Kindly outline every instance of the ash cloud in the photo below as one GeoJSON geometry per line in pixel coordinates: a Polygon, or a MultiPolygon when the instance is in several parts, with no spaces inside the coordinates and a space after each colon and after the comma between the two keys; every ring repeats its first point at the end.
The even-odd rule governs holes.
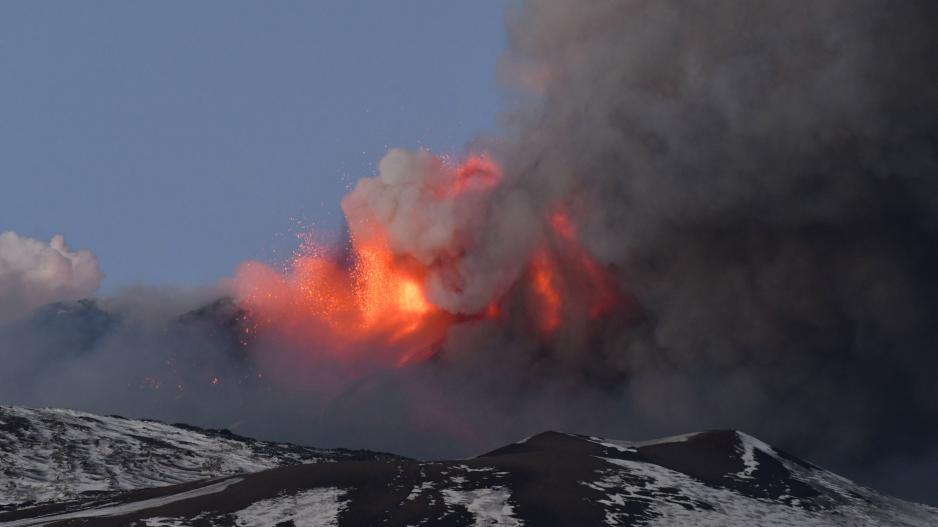
{"type": "Polygon", "coordinates": [[[544,379],[523,390],[522,385],[529,380],[524,349],[513,359],[499,358],[506,350],[494,347],[469,349],[472,344],[491,344],[495,328],[474,322],[464,324],[454,337],[467,348],[440,355],[430,361],[396,369],[342,360],[276,332],[249,334],[244,331],[252,327],[251,316],[221,288],[171,290],[135,287],[100,298],[48,304],[26,319],[0,326],[0,400],[5,404],[78,408],[88,411],[230,429],[248,436],[329,447],[366,448],[425,458],[453,458],[477,454],[544,429],[590,430],[610,415],[603,409],[618,403],[586,386],[572,391],[561,383],[544,379]]]}
{"type": "MultiPolygon", "coordinates": [[[[621,397],[648,428],[691,428],[695,423],[742,428],[868,481],[921,460],[937,478],[934,460],[938,435],[938,353],[938,284],[934,272],[938,259],[938,71],[936,67],[938,6],[931,2],[826,1],[822,2],[689,2],[683,1],[580,2],[525,2],[509,15],[509,47],[501,73],[523,92],[508,119],[514,140],[502,149],[507,182],[502,201],[490,207],[496,214],[520,193],[539,211],[566,201],[581,224],[581,242],[613,269],[643,312],[630,329],[607,327],[602,341],[575,351],[586,362],[596,360],[622,374],[621,397]]],[[[894,471],[887,490],[926,500],[921,480],[902,483],[894,471]]],[[[483,263],[490,270],[504,265],[496,257],[483,263]]],[[[494,246],[506,242],[492,236],[483,240],[494,246]]],[[[487,246],[479,254],[498,253],[487,246]]]]}
{"type": "Polygon", "coordinates": [[[419,209],[421,188],[446,174],[432,157],[396,151],[382,163],[379,177],[362,184],[344,203],[354,234],[359,216],[388,223],[395,251],[441,267],[428,285],[433,300],[455,312],[470,313],[505,292],[505,321],[465,320],[452,326],[434,359],[397,370],[361,371],[335,360],[309,361],[310,350],[272,334],[244,336],[250,319],[233,301],[212,302],[226,290],[163,292],[136,288],[95,302],[55,304],[0,330],[0,399],[11,403],[60,405],[211,426],[228,426],[248,435],[326,446],[368,447],[424,457],[467,456],[547,428],[633,439],[711,428],[739,428],[859,481],[907,498],[934,502],[938,452],[938,278],[938,133],[937,4],[917,1],[758,2],[651,0],[620,2],[522,1],[508,14],[508,46],[500,72],[513,89],[503,137],[483,141],[502,166],[502,183],[470,208],[419,209]],[[560,205],[568,209],[579,242],[615,280],[627,303],[598,324],[579,320],[547,340],[524,321],[524,291],[507,287],[524,273],[529,253],[547,240],[544,218],[560,205]]]}

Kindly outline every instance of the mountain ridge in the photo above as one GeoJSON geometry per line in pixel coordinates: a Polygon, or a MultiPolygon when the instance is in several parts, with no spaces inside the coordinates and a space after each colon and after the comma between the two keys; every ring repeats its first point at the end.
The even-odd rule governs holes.
{"type": "Polygon", "coordinates": [[[81,494],[97,472],[86,467],[87,479],[36,481],[32,489],[45,483],[58,493],[46,499],[9,505],[0,512],[0,526],[68,525],[161,527],[267,525],[287,526],[456,525],[548,526],[553,525],[768,525],[773,526],[882,525],[915,527],[938,524],[938,509],[885,496],[775,448],[750,435],[734,430],[712,430],[646,441],[627,441],[547,431],[468,459],[453,461],[420,461],[375,452],[319,449],[243,438],[225,430],[208,431],[195,427],[103,416],[63,409],[28,409],[0,405],[0,450],[6,468],[15,449],[10,437],[52,437],[43,431],[58,431],[63,451],[78,455],[106,443],[145,444],[152,452],[129,448],[149,463],[126,463],[126,457],[108,458],[100,469],[115,472],[116,466],[143,474],[123,473],[122,488],[81,494]],[[227,458],[228,465],[185,463],[186,442],[195,442],[205,459],[227,458]],[[172,477],[192,477],[180,483],[153,479],[154,467],[175,467],[172,477]],[[68,427],[90,427],[86,432],[103,433],[101,441],[90,443],[68,427]],[[23,420],[29,422],[33,436],[23,432],[23,420]],[[125,430],[131,439],[115,437],[116,431],[125,430]],[[70,493],[62,487],[77,484],[70,493]]]}
{"type": "Polygon", "coordinates": [[[257,471],[284,465],[356,459],[404,459],[394,455],[361,450],[316,448],[247,438],[225,430],[204,429],[186,424],[170,424],[148,419],[130,419],[120,416],[104,416],[62,408],[29,408],[0,405],[0,511],[48,502],[74,500],[99,494],[106,495],[144,488],[190,482],[204,479],[257,471]]]}

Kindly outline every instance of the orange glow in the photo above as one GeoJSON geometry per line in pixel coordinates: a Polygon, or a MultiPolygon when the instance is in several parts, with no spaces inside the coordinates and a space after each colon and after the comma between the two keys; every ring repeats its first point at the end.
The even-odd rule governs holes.
{"type": "Polygon", "coordinates": [[[409,358],[424,357],[419,348],[427,347],[445,331],[445,314],[429,303],[423,291],[423,270],[394,256],[380,240],[367,244],[356,241],[352,244],[353,262],[350,269],[343,268],[334,259],[317,254],[310,249],[294,258],[290,273],[283,275],[257,263],[244,264],[239,270],[236,281],[239,297],[253,311],[261,315],[260,324],[276,324],[304,342],[325,341],[325,350],[337,356],[351,358],[363,349],[384,344],[411,344],[417,348],[402,351],[401,364],[407,363],[409,358]]]}
{"type": "Polygon", "coordinates": [[[455,178],[452,185],[449,190],[451,195],[457,195],[469,189],[473,189],[485,190],[490,189],[498,185],[502,176],[500,167],[495,163],[485,154],[480,154],[471,156],[464,160],[455,170],[455,178]]]}
{"type": "Polygon", "coordinates": [[[493,301],[487,307],[485,311],[485,316],[488,318],[493,319],[497,318],[501,316],[501,308],[497,302],[493,301]]]}
{"type": "Polygon", "coordinates": [[[554,231],[564,238],[572,240],[575,237],[576,233],[575,229],[570,219],[569,214],[566,209],[559,209],[548,217],[548,221],[554,231]]]}
{"type": "Polygon", "coordinates": [[[603,271],[589,255],[584,252],[578,256],[581,268],[584,272],[591,294],[591,299],[589,313],[590,318],[595,318],[604,314],[610,311],[619,303],[620,297],[617,287],[613,278],[607,272],[603,271]]]}
{"type": "Polygon", "coordinates": [[[427,312],[432,308],[424,296],[422,289],[415,281],[409,280],[404,280],[401,284],[398,301],[401,308],[404,312],[421,315],[427,312]]]}
{"type": "Polygon", "coordinates": [[[560,207],[548,216],[548,223],[559,238],[563,254],[572,267],[571,272],[575,273],[579,291],[586,296],[589,304],[588,314],[590,318],[596,318],[611,311],[620,301],[620,295],[615,280],[610,273],[600,267],[588,251],[580,244],[576,238],[577,229],[566,207],[560,207]]]}
{"type": "MultiPolygon", "coordinates": [[[[480,319],[507,326],[518,317],[507,311],[519,309],[543,337],[550,337],[567,325],[578,331],[589,321],[614,310],[621,299],[613,273],[599,264],[577,238],[576,219],[562,203],[543,216],[547,235],[527,257],[527,272],[518,277],[520,282],[491,295],[478,313],[450,313],[433,304],[428,298],[425,285],[430,275],[458,261],[462,253],[445,254],[435,259],[393,252],[389,228],[378,215],[349,218],[354,227],[348,255],[340,257],[308,239],[282,273],[256,261],[241,265],[233,282],[237,299],[249,312],[253,326],[244,329],[245,338],[263,338],[266,329],[271,329],[293,341],[304,354],[323,355],[350,362],[357,374],[359,365],[400,367],[429,359],[438,351],[451,325],[480,319]],[[514,290],[529,295],[520,302],[513,301],[514,290]]],[[[423,187],[428,200],[464,201],[472,211],[502,179],[501,169],[484,153],[444,169],[423,187]]]]}
{"type": "Polygon", "coordinates": [[[409,321],[411,317],[420,317],[431,311],[432,307],[425,298],[421,283],[423,278],[419,272],[408,272],[400,265],[396,264],[390,250],[380,245],[362,246],[355,244],[356,264],[352,273],[352,285],[362,317],[363,327],[372,327],[392,320],[409,321]]]}
{"type": "MultiPolygon", "coordinates": [[[[386,360],[398,366],[427,359],[434,353],[434,345],[442,339],[455,317],[432,305],[426,297],[424,285],[428,269],[409,256],[395,255],[390,249],[387,233],[375,222],[363,237],[351,239],[351,265],[344,266],[309,239],[294,257],[285,273],[279,273],[262,264],[249,262],[239,268],[234,283],[237,297],[251,310],[253,322],[262,327],[276,326],[301,343],[320,344],[310,347],[335,357],[351,359],[364,355],[387,354],[386,360]]],[[[481,154],[470,157],[451,169],[448,187],[437,193],[437,200],[458,200],[463,193],[487,190],[497,185],[501,177],[500,169],[488,156],[481,154]]]]}
{"type": "Polygon", "coordinates": [[[546,252],[541,251],[536,253],[531,263],[532,287],[538,299],[537,314],[537,325],[546,334],[553,333],[559,326],[561,321],[560,316],[561,298],[556,288],[556,273],[546,252]]]}

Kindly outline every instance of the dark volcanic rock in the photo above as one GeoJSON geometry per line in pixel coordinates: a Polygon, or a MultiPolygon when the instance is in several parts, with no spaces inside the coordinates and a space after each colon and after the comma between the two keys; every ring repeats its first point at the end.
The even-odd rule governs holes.
{"type": "MultiPolygon", "coordinates": [[[[733,431],[713,431],[646,442],[622,442],[548,431],[469,460],[424,462],[373,454],[372,459],[336,456],[331,463],[299,464],[172,486],[131,491],[123,494],[55,504],[0,514],[0,525],[184,526],[289,525],[390,526],[419,525],[589,526],[594,525],[908,525],[936,525],[938,510],[886,497],[775,449],[745,434],[733,431]]],[[[260,453],[249,440],[224,431],[197,431],[205,436],[246,443],[252,453],[260,453]]]]}
{"type": "Polygon", "coordinates": [[[18,330],[36,340],[31,347],[49,350],[51,354],[58,350],[67,350],[75,354],[87,353],[102,339],[120,325],[122,317],[103,310],[94,299],[84,299],[75,301],[53,303],[41,307],[20,325],[18,330]]]}
{"type": "Polygon", "coordinates": [[[310,448],[291,444],[261,441],[236,435],[226,430],[206,430],[186,425],[171,425],[155,421],[127,419],[119,416],[103,416],[62,409],[33,409],[0,405],[0,510],[21,509],[26,505],[71,500],[90,495],[109,495],[120,492],[264,470],[285,465],[358,460],[382,461],[404,459],[393,455],[358,450],[310,448]]]}

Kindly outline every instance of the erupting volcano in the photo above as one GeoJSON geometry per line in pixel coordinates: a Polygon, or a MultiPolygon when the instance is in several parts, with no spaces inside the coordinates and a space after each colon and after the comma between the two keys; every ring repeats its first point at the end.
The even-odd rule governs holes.
{"type": "Polygon", "coordinates": [[[504,182],[503,170],[486,154],[471,155],[456,163],[424,151],[391,150],[380,163],[377,177],[364,179],[343,200],[342,206],[350,230],[347,250],[340,251],[316,242],[311,232],[282,273],[256,261],[241,265],[234,281],[238,300],[251,312],[251,332],[280,331],[298,344],[309,345],[311,353],[351,360],[365,357],[370,361],[398,367],[432,357],[452,324],[488,319],[495,323],[519,324],[547,341],[569,321],[595,319],[619,303],[614,279],[576,240],[575,222],[564,203],[543,217],[545,237],[534,245],[509,282],[488,288],[482,301],[463,298],[471,269],[463,262],[481,236],[499,234],[486,231],[486,207],[504,182]]]}

